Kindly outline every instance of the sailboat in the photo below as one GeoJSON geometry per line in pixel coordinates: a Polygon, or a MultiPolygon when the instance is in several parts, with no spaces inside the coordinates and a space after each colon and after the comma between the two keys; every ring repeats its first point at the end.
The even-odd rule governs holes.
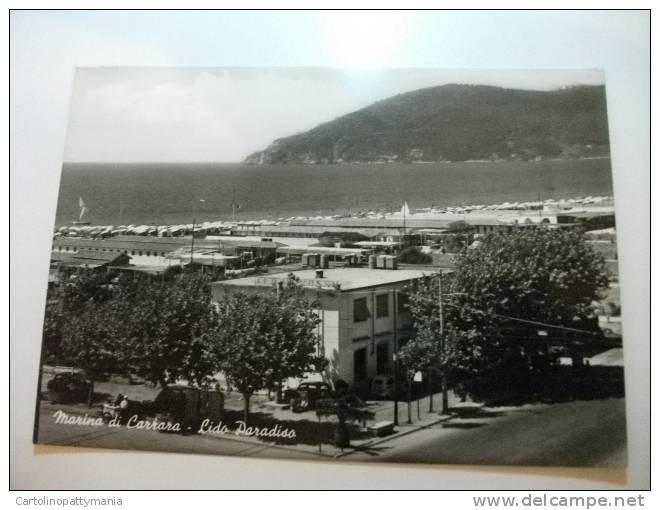
{"type": "Polygon", "coordinates": [[[90,221],[84,221],[83,218],[84,214],[88,211],[82,197],[79,197],[79,215],[78,220],[73,221],[72,224],[75,225],[90,225],[90,221]]]}

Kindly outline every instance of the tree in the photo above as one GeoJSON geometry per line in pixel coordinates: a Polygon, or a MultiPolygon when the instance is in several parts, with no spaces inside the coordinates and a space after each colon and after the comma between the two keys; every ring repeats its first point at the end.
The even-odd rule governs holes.
{"type": "MultiPolygon", "coordinates": [[[[451,359],[452,347],[449,339],[454,335],[449,335],[446,326],[444,307],[440,308],[440,297],[443,293],[439,274],[434,276],[428,276],[416,282],[409,296],[408,306],[414,319],[415,337],[402,347],[402,362],[409,370],[420,371],[425,371],[429,380],[429,391],[432,392],[431,377],[437,374],[441,376],[443,397],[442,402],[442,411],[446,413],[448,409],[447,394],[447,382],[452,365],[451,359]]],[[[432,397],[430,397],[430,406],[432,409],[432,397]]]]}
{"type": "Polygon", "coordinates": [[[109,283],[114,275],[106,273],[86,272],[80,272],[70,276],[60,287],[48,292],[48,297],[45,310],[43,333],[44,350],[47,358],[53,362],[63,361],[62,339],[65,327],[72,319],[76,319],[83,310],[88,310],[90,306],[100,305],[111,299],[113,294],[112,287],[109,283]]]}
{"type": "MultiPolygon", "coordinates": [[[[468,250],[458,259],[454,277],[446,282],[443,296],[445,332],[446,364],[456,374],[501,374],[499,382],[515,384],[529,371],[531,357],[543,352],[554,342],[569,346],[577,354],[591,341],[600,337],[594,314],[594,302],[600,299],[608,283],[604,260],[587,245],[579,232],[556,229],[537,228],[531,229],[524,228],[507,233],[496,233],[483,237],[476,248],[468,250]]],[[[416,329],[438,332],[439,327],[438,289],[434,277],[421,282],[410,298],[416,329]]]]}
{"type": "Polygon", "coordinates": [[[43,331],[43,349],[45,356],[45,362],[57,363],[61,356],[62,330],[66,322],[62,304],[59,299],[48,299],[46,304],[45,311],[43,331]]]}
{"type": "Polygon", "coordinates": [[[458,220],[450,222],[447,226],[447,231],[454,234],[457,233],[463,233],[471,231],[473,229],[470,224],[463,220],[458,220]]]}
{"type": "Polygon", "coordinates": [[[231,294],[219,304],[218,322],[213,339],[213,347],[217,361],[217,368],[223,371],[230,384],[238,389],[244,399],[244,418],[247,424],[251,396],[257,390],[270,387],[288,377],[300,377],[312,370],[319,370],[319,359],[315,355],[318,339],[315,332],[318,321],[318,317],[304,297],[295,280],[290,277],[283,289],[277,293],[272,291],[249,295],[242,293],[231,294]]]}
{"type": "Polygon", "coordinates": [[[406,373],[406,379],[408,387],[408,406],[410,409],[410,388],[413,375],[417,372],[425,373],[427,377],[429,390],[429,412],[433,411],[432,379],[435,374],[442,373],[445,363],[445,358],[439,336],[428,324],[422,324],[420,321],[415,335],[399,350],[398,358],[403,366],[406,373]]]}
{"type": "Polygon", "coordinates": [[[215,310],[207,280],[202,274],[182,274],[171,282],[157,281],[151,278],[127,275],[120,280],[112,311],[113,321],[116,327],[114,334],[129,370],[153,383],[159,383],[163,388],[181,378],[193,383],[203,384],[212,373],[213,365],[208,346],[211,328],[215,321],[215,310]]]}
{"type": "Polygon", "coordinates": [[[68,316],[63,328],[60,349],[60,354],[65,361],[73,366],[83,369],[89,382],[88,406],[93,405],[94,383],[105,375],[113,371],[119,362],[119,357],[113,332],[114,326],[109,302],[101,304],[89,303],[75,313],[68,316]]]}
{"type": "Polygon", "coordinates": [[[307,298],[298,278],[290,273],[276,295],[277,306],[272,306],[268,309],[273,313],[272,320],[276,322],[277,333],[274,337],[272,347],[270,351],[270,364],[267,387],[277,387],[277,401],[282,402],[282,382],[289,378],[299,378],[310,372],[320,372],[327,366],[327,360],[322,355],[317,355],[319,338],[316,334],[317,326],[321,323],[317,311],[318,303],[307,298]]]}
{"type": "Polygon", "coordinates": [[[430,255],[423,253],[416,247],[407,247],[402,250],[399,254],[397,258],[399,262],[403,263],[416,264],[426,264],[431,263],[433,259],[430,255]]]}
{"type": "Polygon", "coordinates": [[[467,252],[457,263],[456,274],[451,291],[456,294],[448,315],[450,324],[461,332],[472,332],[468,339],[462,338],[461,346],[469,352],[476,353],[476,367],[487,368],[524,367],[530,356],[546,349],[550,342],[561,342],[569,345],[574,352],[579,352],[583,346],[598,336],[598,327],[594,312],[594,303],[602,297],[602,292],[608,285],[609,281],[603,258],[594,252],[585,242],[581,233],[566,230],[539,228],[529,229],[525,228],[509,233],[492,234],[482,239],[478,247],[467,252]],[[545,337],[539,336],[539,330],[543,330],[545,337]]]}

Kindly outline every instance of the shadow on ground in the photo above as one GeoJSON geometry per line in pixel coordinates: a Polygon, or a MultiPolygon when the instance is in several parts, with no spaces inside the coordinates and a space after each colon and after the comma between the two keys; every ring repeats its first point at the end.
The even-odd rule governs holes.
{"type": "Polygon", "coordinates": [[[482,427],[487,425],[486,423],[474,422],[450,422],[442,424],[442,428],[449,429],[469,429],[482,427]]]}
{"type": "MultiPolygon", "coordinates": [[[[286,420],[274,418],[271,414],[259,412],[250,412],[248,427],[255,427],[272,429],[277,425],[281,430],[292,429],[296,432],[296,437],[292,439],[279,437],[258,437],[262,442],[282,445],[305,444],[310,445],[333,444],[337,423],[324,418],[321,422],[309,420],[286,420]]],[[[370,436],[360,430],[358,423],[347,423],[350,439],[355,440],[363,439],[370,436]]],[[[243,421],[243,411],[225,410],[224,422],[232,425],[239,421],[243,421]]]]}
{"type": "Polygon", "coordinates": [[[501,416],[505,414],[504,412],[487,409],[480,406],[471,406],[467,407],[453,407],[449,408],[450,414],[459,419],[469,419],[492,418],[501,416]]]}
{"type": "Polygon", "coordinates": [[[591,400],[611,398],[620,398],[625,396],[623,367],[615,366],[588,366],[577,368],[569,366],[559,366],[545,370],[518,374],[497,374],[466,384],[467,390],[473,400],[483,402],[487,406],[510,405],[521,405],[529,403],[558,403],[576,400],[591,400]]]}

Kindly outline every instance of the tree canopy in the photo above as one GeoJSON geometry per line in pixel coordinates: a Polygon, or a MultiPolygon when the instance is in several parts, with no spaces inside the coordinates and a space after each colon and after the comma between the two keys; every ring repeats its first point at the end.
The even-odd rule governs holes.
{"type": "Polygon", "coordinates": [[[204,383],[214,368],[207,346],[209,336],[215,320],[215,310],[206,278],[202,274],[183,274],[169,283],[148,278],[125,277],[120,281],[112,311],[116,326],[115,339],[130,370],[149,381],[165,386],[181,379],[196,383],[204,383]]]}
{"type": "MultiPolygon", "coordinates": [[[[594,313],[594,305],[609,282],[603,259],[588,246],[580,233],[566,230],[538,228],[534,229],[520,229],[507,233],[494,233],[481,238],[478,246],[465,251],[458,261],[453,277],[444,276],[443,297],[447,364],[455,371],[475,374],[519,363],[526,353],[546,348],[551,342],[561,342],[576,350],[599,335],[594,313]]],[[[439,331],[438,276],[420,281],[410,296],[410,308],[415,320],[415,328],[420,336],[437,336],[439,331]]]]}
{"type": "Polygon", "coordinates": [[[399,262],[403,263],[416,264],[426,264],[431,263],[433,259],[430,255],[423,253],[416,247],[411,247],[413,246],[402,249],[397,258],[399,262]]]}
{"type": "Polygon", "coordinates": [[[218,323],[214,334],[212,348],[218,361],[217,368],[223,371],[229,383],[243,394],[245,401],[245,420],[249,411],[249,400],[254,391],[271,387],[289,377],[300,377],[311,371],[321,370],[320,359],[316,354],[318,342],[316,331],[319,320],[312,303],[308,301],[291,276],[280,291],[261,292],[257,294],[233,293],[219,303],[218,323]]]}

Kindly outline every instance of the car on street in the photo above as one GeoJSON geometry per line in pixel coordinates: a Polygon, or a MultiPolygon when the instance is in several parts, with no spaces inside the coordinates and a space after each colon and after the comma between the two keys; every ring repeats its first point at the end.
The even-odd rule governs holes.
{"type": "Polygon", "coordinates": [[[290,402],[291,408],[294,412],[301,412],[315,409],[317,400],[320,400],[333,398],[334,394],[332,388],[328,383],[322,382],[301,382],[295,390],[290,389],[285,392],[284,396],[284,400],[290,402]]]}
{"type": "Polygon", "coordinates": [[[221,392],[211,389],[179,384],[169,386],[161,391],[153,402],[142,402],[142,409],[145,414],[153,414],[161,421],[172,423],[177,423],[181,426],[183,431],[191,430],[196,431],[204,419],[208,419],[217,424],[223,419],[224,407],[224,397],[221,392]]]}
{"type": "Polygon", "coordinates": [[[51,402],[57,403],[80,402],[86,400],[89,395],[90,383],[85,379],[84,374],[77,372],[71,373],[58,373],[47,383],[48,397],[51,402]]]}

